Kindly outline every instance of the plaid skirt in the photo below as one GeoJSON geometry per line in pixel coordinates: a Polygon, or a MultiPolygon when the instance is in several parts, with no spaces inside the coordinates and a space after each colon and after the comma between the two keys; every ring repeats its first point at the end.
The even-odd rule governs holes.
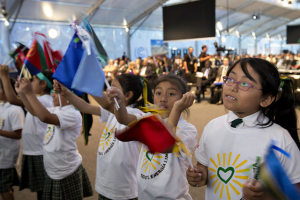
{"type": "Polygon", "coordinates": [[[59,180],[55,180],[50,178],[46,173],[46,177],[45,182],[43,193],[43,200],[81,200],[85,197],[93,196],[92,195],[93,193],[90,181],[86,172],[82,165],[80,165],[78,169],[72,174],[63,179],[59,180]]]}
{"type": "MultiPolygon", "coordinates": [[[[100,194],[98,196],[98,200],[113,200],[108,198],[107,198],[104,196],[100,194]]],[[[134,198],[132,199],[128,199],[131,200],[138,200],[138,198],[134,198]]]]}
{"type": "Polygon", "coordinates": [[[0,193],[4,193],[8,192],[13,191],[13,186],[18,186],[19,184],[19,178],[17,172],[15,168],[10,168],[6,169],[0,169],[0,193]]]}
{"type": "Polygon", "coordinates": [[[41,155],[34,156],[30,155],[23,155],[22,162],[21,177],[20,186],[20,190],[22,190],[26,188],[28,188],[33,192],[35,192],[42,191],[44,186],[45,174],[46,174],[44,168],[43,160],[43,156],[41,155]]]}

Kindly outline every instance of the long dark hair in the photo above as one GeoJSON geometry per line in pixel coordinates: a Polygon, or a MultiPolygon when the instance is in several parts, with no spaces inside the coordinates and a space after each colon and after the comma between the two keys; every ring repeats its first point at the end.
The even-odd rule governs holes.
{"type": "Polygon", "coordinates": [[[262,59],[256,58],[243,58],[235,63],[232,67],[229,68],[227,72],[227,77],[234,67],[238,64],[240,64],[241,68],[247,77],[251,80],[255,81],[253,77],[249,73],[246,66],[250,66],[259,76],[262,87],[262,91],[263,95],[270,95],[276,98],[269,106],[261,108],[262,113],[269,118],[269,121],[263,124],[258,124],[262,127],[266,127],[270,126],[274,123],[280,124],[283,128],[287,129],[293,139],[296,143],[300,150],[300,146],[299,139],[297,132],[297,118],[295,110],[295,98],[293,86],[293,82],[289,79],[281,79],[279,73],[277,69],[274,65],[267,61],[262,59]]]}
{"type": "Polygon", "coordinates": [[[128,105],[135,104],[137,103],[137,101],[141,96],[143,89],[143,87],[141,79],[139,76],[131,74],[122,74],[118,76],[116,76],[116,79],[120,84],[122,88],[122,90],[125,95],[130,91],[134,92],[133,93],[133,95],[131,99],[129,100],[128,105]]]}

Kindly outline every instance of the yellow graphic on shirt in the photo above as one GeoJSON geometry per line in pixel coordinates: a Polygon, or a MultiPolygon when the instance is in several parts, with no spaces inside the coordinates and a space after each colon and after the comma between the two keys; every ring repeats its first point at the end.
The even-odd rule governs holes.
{"type": "Polygon", "coordinates": [[[0,128],[1,130],[4,126],[4,121],[0,116],[0,128]]]}
{"type": "Polygon", "coordinates": [[[55,126],[50,124],[48,124],[46,131],[46,133],[44,137],[43,144],[45,145],[49,143],[53,137],[55,132],[55,126]]]}
{"type": "Polygon", "coordinates": [[[151,179],[157,176],[164,170],[168,160],[168,154],[151,154],[149,150],[145,149],[143,151],[144,157],[142,161],[141,169],[141,177],[144,179],[151,179]]]}
{"type": "Polygon", "coordinates": [[[227,157],[225,152],[223,155],[217,154],[217,162],[212,158],[209,159],[212,164],[208,169],[212,175],[209,176],[209,181],[212,182],[212,186],[214,189],[214,193],[219,196],[219,199],[222,199],[223,196],[226,195],[228,200],[231,200],[231,194],[234,193],[237,195],[241,194],[240,189],[244,185],[240,182],[248,179],[248,176],[243,175],[246,172],[250,172],[250,167],[245,168],[245,164],[247,163],[247,160],[242,160],[244,161],[239,160],[240,154],[235,157],[236,158],[232,157],[232,153],[231,151],[227,157]]]}
{"type": "Polygon", "coordinates": [[[103,153],[106,153],[111,149],[115,142],[116,138],[114,136],[115,126],[113,126],[113,127],[109,129],[105,126],[104,131],[100,139],[99,146],[99,147],[98,151],[103,153]]]}

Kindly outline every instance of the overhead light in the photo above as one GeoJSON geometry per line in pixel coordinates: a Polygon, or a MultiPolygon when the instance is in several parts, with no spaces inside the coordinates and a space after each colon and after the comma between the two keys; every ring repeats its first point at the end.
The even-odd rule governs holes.
{"type": "Polygon", "coordinates": [[[53,39],[54,39],[59,35],[57,30],[52,28],[51,27],[48,31],[48,36],[53,39]]]}
{"type": "Polygon", "coordinates": [[[222,43],[225,43],[226,42],[226,38],[223,36],[221,39],[222,43]]]}
{"type": "Polygon", "coordinates": [[[260,16],[257,14],[253,14],[252,17],[253,20],[256,20],[260,19],[260,16]]]}
{"type": "Polygon", "coordinates": [[[216,24],[218,30],[221,31],[223,30],[223,27],[221,22],[219,20],[216,24]]]}
{"type": "Polygon", "coordinates": [[[270,36],[267,32],[266,34],[266,38],[269,40],[270,40],[270,36]]]}
{"type": "Polygon", "coordinates": [[[9,22],[5,17],[4,22],[5,27],[6,26],[9,26],[9,22]]]}
{"type": "Polygon", "coordinates": [[[28,27],[26,27],[26,31],[29,31],[31,29],[28,27]]]}
{"type": "Polygon", "coordinates": [[[129,28],[127,27],[126,26],[125,30],[128,34],[129,31],[129,28]]]}
{"type": "Polygon", "coordinates": [[[239,37],[240,37],[240,34],[238,30],[236,30],[236,36],[239,37]]]}
{"type": "Polygon", "coordinates": [[[42,6],[43,13],[48,17],[52,17],[53,15],[53,9],[50,3],[44,3],[42,6]]]}
{"type": "Polygon", "coordinates": [[[252,35],[255,40],[256,38],[256,33],[254,32],[252,32],[252,35]]]}

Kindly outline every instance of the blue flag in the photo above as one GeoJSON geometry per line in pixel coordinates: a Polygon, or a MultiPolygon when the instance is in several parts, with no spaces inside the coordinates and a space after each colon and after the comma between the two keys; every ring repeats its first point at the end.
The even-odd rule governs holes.
{"type": "Polygon", "coordinates": [[[91,54],[89,55],[87,54],[87,50],[85,50],[83,55],[79,66],[75,76],[74,77],[72,85],[72,89],[75,89],[82,92],[90,94],[94,96],[102,97],[102,94],[104,86],[105,79],[105,75],[102,69],[102,67],[99,61],[96,57],[96,54],[93,48],[91,48],[91,54]]]}
{"type": "Polygon", "coordinates": [[[277,150],[282,153],[289,157],[289,154],[275,145],[271,145],[269,148],[268,152],[265,159],[265,162],[261,168],[260,174],[260,178],[263,182],[264,184],[269,190],[277,199],[288,200],[299,200],[300,198],[300,194],[299,192],[294,185],[290,182],[289,178],[284,169],[281,165],[279,161],[274,152],[274,149],[277,150]]]}
{"type": "MultiPolygon", "coordinates": [[[[62,60],[59,64],[54,74],[53,75],[53,79],[56,79],[68,88],[71,89],[73,79],[76,73],[82,58],[83,54],[85,50],[84,49],[81,41],[77,35],[76,33],[75,33],[72,38],[70,43],[64,56],[62,60]]],[[[82,94],[81,92],[74,90],[73,90],[77,95],[81,96],[82,94]]]]}

